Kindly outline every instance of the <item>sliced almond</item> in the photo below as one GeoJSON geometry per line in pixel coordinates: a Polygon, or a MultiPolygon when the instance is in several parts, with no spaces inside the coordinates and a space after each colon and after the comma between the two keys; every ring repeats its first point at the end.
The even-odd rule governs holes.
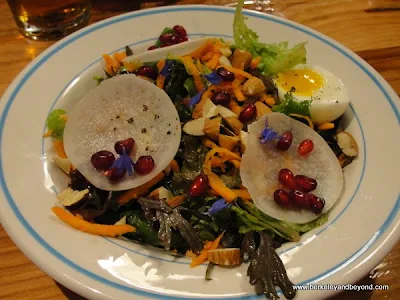
{"type": "Polygon", "coordinates": [[[242,87],[242,91],[245,96],[252,96],[256,97],[262,95],[266,90],[266,88],[263,82],[260,78],[253,76],[244,83],[242,87]]]}
{"type": "Polygon", "coordinates": [[[237,135],[239,134],[242,129],[244,125],[243,124],[236,116],[234,116],[230,117],[224,118],[224,120],[231,130],[237,135]]]}
{"type": "Polygon", "coordinates": [[[247,69],[250,65],[252,58],[252,56],[250,52],[244,50],[238,49],[236,49],[233,54],[232,65],[235,69],[236,68],[243,70],[247,69]]]}
{"type": "Polygon", "coordinates": [[[210,119],[206,119],[205,122],[203,131],[209,138],[215,141],[218,141],[218,137],[220,132],[220,127],[222,118],[221,117],[217,117],[217,118],[210,119]]]}
{"type": "Polygon", "coordinates": [[[246,149],[247,142],[248,132],[241,130],[239,135],[240,139],[241,152],[244,153],[246,149]]]}
{"type": "Polygon", "coordinates": [[[218,114],[224,118],[230,117],[237,116],[236,114],[229,109],[223,106],[219,105],[217,105],[217,110],[218,114]]]}
{"type": "Polygon", "coordinates": [[[69,175],[72,165],[69,159],[67,158],[61,158],[57,156],[58,157],[54,157],[53,159],[55,163],[65,174],[69,175]]]}
{"type": "Polygon", "coordinates": [[[345,131],[340,131],[336,136],[336,140],[339,146],[342,150],[345,155],[353,157],[358,155],[358,147],[357,143],[354,138],[351,134],[345,131]]]}
{"type": "Polygon", "coordinates": [[[159,187],[151,192],[148,196],[150,198],[157,199],[157,200],[161,199],[165,199],[167,200],[173,197],[172,193],[164,187],[159,187]]]}
{"type": "Polygon", "coordinates": [[[205,135],[204,130],[203,132],[204,128],[206,119],[204,118],[197,118],[199,119],[195,119],[188,122],[184,125],[183,130],[186,133],[190,135],[197,136],[201,136],[205,135]]]}
{"type": "Polygon", "coordinates": [[[207,98],[204,98],[200,100],[200,101],[197,105],[196,104],[192,113],[192,118],[195,119],[202,118],[203,116],[203,110],[205,105],[207,101],[207,98]]]}
{"type": "Polygon", "coordinates": [[[228,57],[231,55],[232,55],[232,51],[231,51],[230,47],[221,47],[219,50],[223,56],[228,57]]]}
{"type": "Polygon", "coordinates": [[[202,117],[207,118],[211,118],[218,115],[218,110],[217,106],[213,103],[211,99],[207,97],[206,99],[205,97],[202,113],[202,117]]]}
{"type": "Polygon", "coordinates": [[[237,136],[231,136],[220,134],[218,139],[220,147],[227,149],[231,151],[239,144],[240,140],[241,139],[237,136]]]}
{"type": "Polygon", "coordinates": [[[126,216],[124,216],[119,220],[113,225],[125,225],[126,223],[126,216]]]}
{"type": "Polygon", "coordinates": [[[242,261],[241,258],[241,252],[239,248],[219,248],[221,249],[209,250],[208,253],[208,261],[209,261],[215,264],[220,265],[227,266],[240,265],[242,261]]]}
{"type": "Polygon", "coordinates": [[[88,194],[89,194],[89,190],[87,189],[81,191],[70,189],[72,188],[68,187],[57,195],[57,197],[59,201],[63,206],[67,207],[75,204],[85,199],[88,194]]]}
{"type": "Polygon", "coordinates": [[[272,113],[272,110],[265,104],[261,102],[256,102],[255,104],[257,113],[256,116],[257,121],[260,118],[264,115],[271,113],[272,113]]]}

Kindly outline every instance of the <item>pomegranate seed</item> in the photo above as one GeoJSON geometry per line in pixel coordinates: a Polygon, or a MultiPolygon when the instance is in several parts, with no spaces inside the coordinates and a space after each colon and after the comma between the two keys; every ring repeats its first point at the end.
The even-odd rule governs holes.
{"type": "Polygon", "coordinates": [[[235,75],[234,73],[229,71],[225,68],[223,67],[221,67],[217,69],[217,74],[224,80],[222,81],[230,82],[234,81],[235,77],[235,75]]]}
{"type": "Polygon", "coordinates": [[[180,25],[176,25],[173,27],[173,31],[178,35],[182,37],[186,37],[187,33],[184,27],[180,25]]]}
{"type": "Polygon", "coordinates": [[[104,174],[110,181],[115,182],[120,180],[125,176],[125,172],[126,172],[124,168],[120,168],[120,169],[114,167],[104,172],[104,174]]]}
{"type": "Polygon", "coordinates": [[[193,180],[189,189],[189,195],[192,196],[201,196],[208,187],[209,183],[208,177],[207,176],[203,174],[198,174],[200,175],[196,176],[194,180],[193,180]]]}
{"type": "Polygon", "coordinates": [[[282,189],[279,189],[275,191],[273,197],[274,197],[274,201],[280,206],[287,207],[291,204],[289,195],[286,191],[282,189]]]}
{"type": "Polygon", "coordinates": [[[136,71],[137,76],[138,75],[139,75],[147,77],[152,79],[155,80],[157,79],[158,72],[157,71],[154,67],[146,65],[142,66],[136,71]]]}
{"type": "Polygon", "coordinates": [[[115,152],[121,155],[124,154],[123,148],[124,150],[125,148],[125,154],[129,155],[132,151],[135,144],[135,142],[133,138],[129,138],[121,141],[117,141],[114,146],[115,152]]]}
{"type": "Polygon", "coordinates": [[[94,168],[100,170],[107,170],[111,167],[115,160],[115,157],[113,153],[109,151],[103,150],[98,152],[97,152],[91,156],[91,162],[94,168]]]}
{"type": "Polygon", "coordinates": [[[178,44],[180,42],[181,38],[181,37],[175,34],[171,37],[171,41],[169,41],[173,44],[178,44]]]}
{"type": "Polygon", "coordinates": [[[243,109],[239,115],[239,119],[242,123],[246,123],[252,121],[256,116],[256,112],[257,114],[256,108],[254,104],[249,104],[243,109]]]}
{"type": "Polygon", "coordinates": [[[296,175],[294,178],[296,186],[297,189],[303,192],[310,192],[316,189],[317,185],[317,181],[315,179],[302,175],[296,175]]]}
{"type": "Polygon", "coordinates": [[[218,91],[212,95],[211,99],[213,102],[213,103],[217,105],[228,106],[229,102],[230,104],[231,97],[229,93],[225,91],[218,91]]]}
{"type": "Polygon", "coordinates": [[[292,143],[293,137],[292,133],[289,131],[285,131],[281,136],[281,137],[277,143],[276,146],[277,149],[281,151],[287,151],[290,147],[292,143]]]}
{"type": "Polygon", "coordinates": [[[180,42],[180,43],[185,42],[189,40],[187,37],[181,37],[180,42]]]}
{"type": "Polygon", "coordinates": [[[293,190],[297,187],[296,186],[293,173],[288,169],[281,169],[278,174],[278,178],[279,182],[283,184],[286,188],[293,190]]]}
{"type": "Polygon", "coordinates": [[[159,48],[155,45],[153,45],[149,47],[148,50],[152,50],[157,49],[159,48]]]}
{"type": "Polygon", "coordinates": [[[140,156],[134,166],[134,170],[139,174],[141,175],[145,175],[149,173],[153,170],[155,164],[153,159],[152,156],[140,156]]]}
{"type": "Polygon", "coordinates": [[[309,199],[307,196],[307,195],[300,191],[296,190],[291,190],[289,196],[291,201],[297,205],[303,208],[308,208],[309,206],[309,199]]]}
{"type": "Polygon", "coordinates": [[[303,156],[307,155],[313,151],[314,145],[312,141],[313,140],[305,139],[299,144],[298,151],[299,155],[303,156]]]}
{"type": "Polygon", "coordinates": [[[169,33],[165,33],[167,34],[163,34],[159,36],[159,39],[162,44],[169,43],[171,43],[171,40],[174,35],[175,34],[169,33]]]}
{"type": "Polygon", "coordinates": [[[323,210],[325,205],[325,200],[322,198],[318,197],[313,194],[310,194],[306,197],[308,198],[309,206],[310,210],[316,214],[320,214],[323,210]]]}

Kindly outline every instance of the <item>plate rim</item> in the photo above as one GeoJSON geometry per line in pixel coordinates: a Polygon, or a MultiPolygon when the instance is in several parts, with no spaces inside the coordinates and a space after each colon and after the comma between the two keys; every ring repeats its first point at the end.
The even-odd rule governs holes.
{"type": "MultiPolygon", "coordinates": [[[[112,17],[88,26],[61,40],[50,47],[24,68],[9,86],[3,95],[1,103],[2,111],[0,121],[0,141],[3,135],[4,124],[8,111],[18,92],[38,67],[45,63],[47,59],[67,45],[72,43],[77,39],[89,34],[93,31],[100,29],[109,25],[133,18],[137,18],[152,14],[167,13],[173,11],[183,11],[181,10],[193,11],[197,10],[219,12],[234,13],[234,8],[217,6],[203,5],[179,5],[148,9],[131,12],[112,17]],[[6,103],[4,98],[8,98],[6,103]]],[[[390,85],[367,63],[354,52],[337,42],[321,33],[303,25],[282,18],[248,10],[244,10],[244,15],[264,19],[299,30],[325,43],[339,51],[340,53],[348,58],[365,72],[374,82],[385,96],[390,105],[392,110],[399,121],[400,115],[395,101],[391,98],[392,93],[396,99],[396,94],[390,85]]],[[[20,223],[29,234],[44,248],[64,264],[66,263],[42,244],[40,240],[45,243],[51,248],[34,230],[26,221],[20,213],[17,207],[13,207],[9,201],[12,197],[8,190],[6,182],[2,170],[1,151],[0,154],[0,181],[3,194],[7,197],[7,202],[16,217],[20,214],[20,223]],[[28,229],[29,228],[38,236],[34,236],[28,229]]],[[[400,194],[392,211],[379,229],[380,234],[374,238],[370,246],[378,240],[385,232],[392,223],[400,205],[400,194]]],[[[377,259],[386,255],[396,242],[395,238],[389,241],[383,241],[381,245],[385,244],[388,250],[379,249],[373,258],[377,259]]],[[[22,251],[31,259],[31,255],[24,251],[23,242],[18,241],[11,227],[7,223],[3,223],[4,227],[22,251]]],[[[153,298],[162,297],[166,298],[165,295],[155,294],[133,288],[136,294],[142,296],[149,296],[153,298]]],[[[49,274],[59,274],[61,272],[49,272],[50,267],[44,265],[35,259],[34,263],[44,270],[49,274]]],[[[399,233],[398,223],[388,235],[395,233],[399,233]]],[[[60,282],[64,283],[64,276],[53,276],[60,282]]],[[[167,298],[171,299],[185,299],[181,297],[167,298]]],[[[73,283],[70,279],[66,279],[69,283],[73,283]]],[[[104,284],[104,282],[94,279],[98,282],[104,284]]],[[[243,299],[243,297],[236,297],[235,299],[243,299]]],[[[76,288],[76,284],[71,286],[76,288]]],[[[87,288],[84,284],[80,285],[87,288]]],[[[344,262],[348,262],[347,258],[344,262]]],[[[114,284],[118,284],[114,282],[110,282],[114,284]]],[[[2,220],[5,220],[4,215],[2,220]]],[[[89,278],[93,279],[91,275],[89,278]]],[[[68,263],[67,266],[71,267],[68,263]]]]}

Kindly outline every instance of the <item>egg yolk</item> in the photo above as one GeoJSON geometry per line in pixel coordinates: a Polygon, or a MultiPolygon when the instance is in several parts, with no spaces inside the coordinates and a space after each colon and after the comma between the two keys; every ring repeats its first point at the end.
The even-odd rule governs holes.
{"type": "Polygon", "coordinates": [[[324,83],[324,79],[321,75],[310,69],[297,69],[293,70],[290,70],[286,72],[279,74],[277,80],[277,84],[283,89],[288,92],[294,88],[293,93],[300,95],[307,96],[312,96],[314,91],[315,91],[322,87],[324,83]]]}

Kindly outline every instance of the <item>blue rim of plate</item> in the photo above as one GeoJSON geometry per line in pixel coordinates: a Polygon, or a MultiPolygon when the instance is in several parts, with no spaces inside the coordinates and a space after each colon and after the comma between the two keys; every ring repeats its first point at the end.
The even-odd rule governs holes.
{"type": "MultiPolygon", "coordinates": [[[[231,8],[210,6],[178,6],[174,7],[165,7],[153,10],[146,10],[123,15],[112,18],[83,29],[65,40],[58,43],[42,56],[36,62],[22,77],[10,94],[9,99],[5,105],[0,118],[0,145],[2,142],[5,122],[9,111],[14,100],[25,83],[40,66],[56,53],[69,44],[92,32],[107,26],[124,21],[149,15],[162,14],[170,12],[191,11],[202,11],[221,12],[234,14],[234,9],[231,8]]],[[[185,299],[185,297],[177,297],[157,294],[130,287],[111,281],[89,271],[75,264],[49,245],[30,225],[22,215],[12,197],[6,183],[3,171],[2,154],[0,151],[0,184],[7,201],[10,207],[25,229],[41,246],[62,262],[73,269],[86,276],[105,285],[130,293],[140,296],[163,299],[185,299]]],[[[377,77],[373,74],[360,62],[349,54],[348,51],[332,42],[330,39],[307,28],[289,21],[251,11],[244,11],[244,15],[266,20],[289,27],[307,34],[319,40],[335,49],[354,63],[376,84],[385,97],[397,119],[400,123],[400,114],[393,100],[390,96],[377,77]]],[[[371,247],[388,228],[393,221],[400,207],[400,195],[398,195],[396,202],[391,212],[376,233],[359,249],[347,258],[333,267],[319,275],[297,284],[304,285],[325,278],[343,268],[356,259],[371,247]]],[[[258,296],[252,295],[229,298],[232,299],[254,299],[258,296]]],[[[207,300],[214,299],[222,299],[224,296],[217,298],[202,298],[207,300]]]]}

